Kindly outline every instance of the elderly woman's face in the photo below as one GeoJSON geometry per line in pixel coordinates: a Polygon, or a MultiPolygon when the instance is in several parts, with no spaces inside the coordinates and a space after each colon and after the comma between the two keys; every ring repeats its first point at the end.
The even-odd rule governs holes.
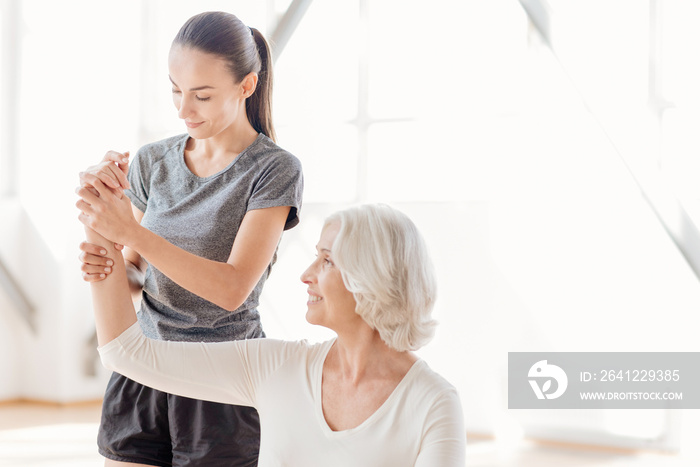
{"type": "Polygon", "coordinates": [[[332,246],[340,228],[340,224],[334,223],[329,225],[322,231],[320,239],[317,245],[317,258],[302,275],[300,280],[308,285],[308,295],[306,320],[310,323],[324,326],[337,331],[352,325],[363,319],[355,313],[356,303],[352,293],[348,291],[344,284],[340,271],[333,261],[332,246]]]}

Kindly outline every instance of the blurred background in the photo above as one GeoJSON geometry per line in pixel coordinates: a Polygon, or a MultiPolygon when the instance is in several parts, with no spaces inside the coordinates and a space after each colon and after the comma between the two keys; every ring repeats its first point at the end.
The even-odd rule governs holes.
{"type": "Polygon", "coordinates": [[[304,323],[306,292],[298,277],[312,259],[323,219],[335,210],[358,203],[386,202],[410,214],[426,237],[438,274],[440,297],[434,312],[441,325],[433,341],[419,354],[459,389],[464,407],[470,465],[695,465],[699,458],[700,415],[694,410],[507,410],[507,352],[520,351],[697,351],[700,304],[700,183],[700,85],[700,3],[669,0],[202,0],[136,0],[102,1],[0,0],[0,397],[0,465],[100,465],[94,444],[101,399],[108,375],[97,359],[89,289],[80,279],[77,244],[84,238],[74,205],[78,172],[99,161],[108,149],[134,152],[143,144],[186,131],[172,104],[167,69],[169,44],[186,18],[205,10],[230,11],[271,39],[275,59],[274,117],[280,144],[303,162],[306,186],[301,225],[283,235],[279,260],[262,296],[261,315],[269,338],[323,340],[330,334],[304,323]]]}

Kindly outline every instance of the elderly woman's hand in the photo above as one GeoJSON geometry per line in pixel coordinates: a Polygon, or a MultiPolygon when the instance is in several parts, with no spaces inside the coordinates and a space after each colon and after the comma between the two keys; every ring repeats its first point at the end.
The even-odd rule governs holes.
{"type": "Polygon", "coordinates": [[[108,151],[99,164],[90,167],[83,172],[79,172],[80,184],[81,187],[87,187],[94,186],[96,180],[100,180],[105,185],[111,189],[120,199],[123,195],[123,190],[131,187],[126,176],[128,172],[129,152],[121,153],[114,151],[108,151]]]}

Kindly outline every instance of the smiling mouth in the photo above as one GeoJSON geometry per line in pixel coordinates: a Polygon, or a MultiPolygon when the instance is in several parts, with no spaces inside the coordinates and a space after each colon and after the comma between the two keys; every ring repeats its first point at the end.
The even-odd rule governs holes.
{"type": "Polygon", "coordinates": [[[201,125],[203,122],[196,123],[186,122],[185,122],[187,127],[194,128],[195,128],[201,125]]]}
{"type": "Polygon", "coordinates": [[[309,303],[313,303],[318,302],[323,300],[323,298],[318,296],[309,295],[308,301],[309,303]]]}

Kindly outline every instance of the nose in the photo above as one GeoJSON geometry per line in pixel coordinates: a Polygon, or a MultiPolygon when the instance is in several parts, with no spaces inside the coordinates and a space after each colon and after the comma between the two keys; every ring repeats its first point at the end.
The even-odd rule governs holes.
{"type": "Polygon", "coordinates": [[[182,96],[176,104],[178,107],[178,117],[181,119],[185,119],[191,114],[192,106],[190,101],[186,96],[182,96]]]}
{"type": "Polygon", "coordinates": [[[316,262],[313,262],[302,274],[300,278],[300,279],[303,283],[308,285],[312,283],[315,279],[315,268],[316,262]]]}

